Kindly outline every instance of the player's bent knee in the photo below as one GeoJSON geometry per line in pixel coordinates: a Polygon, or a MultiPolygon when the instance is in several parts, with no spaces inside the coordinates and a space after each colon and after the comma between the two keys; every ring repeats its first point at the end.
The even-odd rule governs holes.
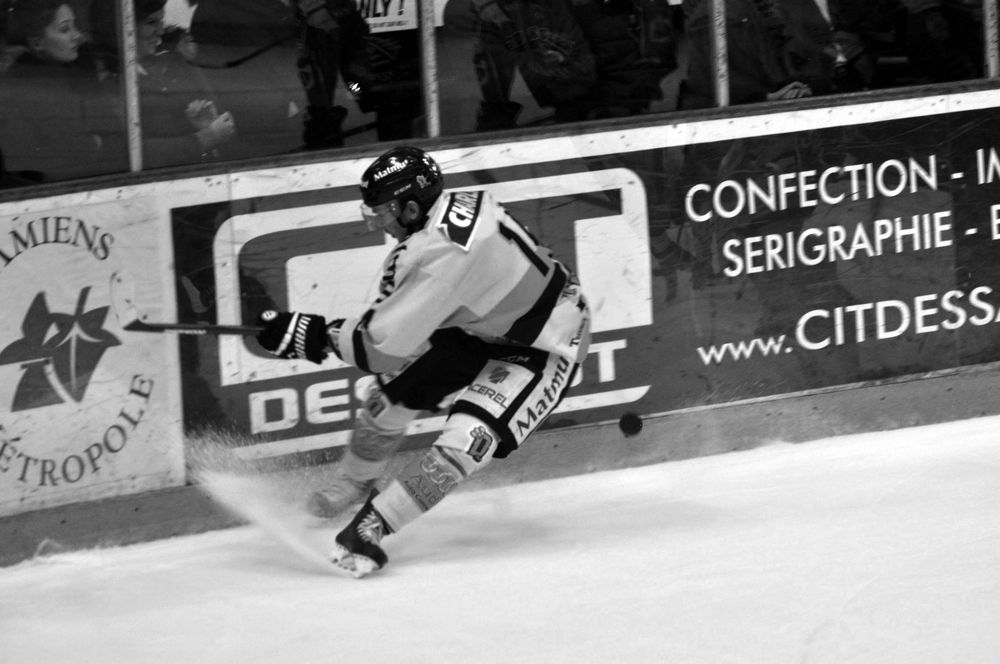
{"type": "Polygon", "coordinates": [[[499,443],[499,438],[492,428],[476,417],[465,413],[453,413],[447,420],[445,427],[434,446],[451,451],[456,463],[460,464],[466,475],[472,474],[488,464],[493,457],[499,443]]]}

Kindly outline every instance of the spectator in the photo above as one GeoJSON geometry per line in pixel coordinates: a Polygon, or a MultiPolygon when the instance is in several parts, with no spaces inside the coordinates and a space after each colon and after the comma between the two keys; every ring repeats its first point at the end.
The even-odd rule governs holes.
{"type": "Polygon", "coordinates": [[[572,13],[582,28],[595,59],[596,83],[587,117],[618,117],[648,112],[652,101],[662,99],[661,81],[677,67],[676,46],[672,27],[670,6],[666,0],[576,0],[570,4],[572,13]]]}
{"type": "Polygon", "coordinates": [[[166,25],[162,37],[162,50],[176,51],[187,63],[194,65],[197,59],[198,48],[196,43],[188,30],[176,25],[166,25]]]}
{"type": "Polygon", "coordinates": [[[930,82],[958,81],[983,77],[983,25],[981,0],[901,0],[908,13],[906,24],[906,51],[909,60],[920,74],[930,82]]]}
{"type": "MultiPolygon", "coordinates": [[[[144,167],[159,167],[195,163],[202,159],[220,156],[220,151],[235,135],[235,124],[231,113],[219,111],[204,89],[200,71],[186,60],[183,51],[176,48],[163,49],[165,0],[134,0],[139,72],[140,109],[144,167]]],[[[94,0],[91,10],[91,24],[95,47],[98,52],[98,76],[114,80],[118,78],[119,68],[116,22],[116,0],[94,0]]],[[[194,46],[188,42],[185,47],[190,55],[194,46]]]]}
{"type": "MultiPolygon", "coordinates": [[[[829,93],[833,90],[835,58],[832,29],[813,0],[725,0],[730,104],[734,105],[757,102],[799,98],[829,93]]],[[[680,108],[703,108],[715,105],[710,38],[711,20],[708,0],[683,0],[689,47],[688,75],[681,87],[680,108]]]]}
{"type": "Polygon", "coordinates": [[[554,121],[563,122],[586,118],[596,79],[595,61],[585,36],[565,0],[453,0],[446,8],[445,22],[450,28],[476,35],[473,58],[482,97],[475,128],[480,131],[516,127],[522,105],[512,100],[511,95],[515,72],[519,71],[528,89],[540,107],[554,107],[554,121]]]}
{"type": "Polygon", "coordinates": [[[319,149],[342,146],[344,141],[341,126],[348,110],[334,103],[335,90],[341,76],[350,76],[356,80],[367,82],[370,77],[365,40],[370,31],[353,0],[296,0],[296,15],[302,26],[302,36],[298,63],[299,72],[308,101],[303,136],[306,149],[319,149]]]}
{"type": "Polygon", "coordinates": [[[379,141],[389,141],[417,136],[422,130],[416,125],[423,114],[423,92],[421,83],[420,54],[421,47],[419,30],[387,28],[369,23],[370,32],[365,39],[364,60],[344,69],[344,74],[349,90],[355,97],[359,107],[364,113],[376,113],[376,134],[379,141]]]}
{"type": "Polygon", "coordinates": [[[90,102],[97,93],[92,60],[84,45],[84,36],[77,26],[75,10],[64,0],[16,0],[9,9],[5,39],[10,59],[0,77],[0,139],[9,169],[13,171],[38,171],[47,182],[125,170],[125,152],[114,153],[91,128],[89,116],[90,102]]]}
{"type": "MultiPolygon", "coordinates": [[[[730,104],[734,105],[809,97],[834,92],[836,55],[832,27],[813,0],[725,0],[730,104]]],[[[759,172],[788,172],[813,168],[815,147],[810,144],[811,138],[786,133],[762,138],[720,142],[698,142],[684,147],[680,192],[695,182],[718,181],[759,172]]],[[[718,276],[713,265],[712,245],[721,233],[750,232],[731,223],[724,230],[708,223],[681,222],[679,226],[654,230],[654,255],[662,261],[658,271],[669,275],[670,261],[682,254],[691,267],[695,287],[710,284],[718,276]]],[[[706,108],[716,105],[710,46],[711,19],[708,0],[684,0],[689,52],[688,74],[681,86],[679,104],[682,109],[706,108]]],[[[766,227],[784,231],[801,226],[807,216],[792,212],[782,215],[762,215],[749,223],[755,229],[766,227]]],[[[759,278],[753,274],[750,279],[760,285],[765,307],[772,307],[775,290],[763,285],[772,273],[759,278]]],[[[767,320],[779,320],[768,308],[767,320]]]]}
{"type": "Polygon", "coordinates": [[[894,73],[879,60],[895,52],[898,31],[897,27],[901,10],[897,0],[830,0],[828,4],[834,31],[834,41],[837,52],[837,62],[835,86],[838,92],[847,92],[893,86],[894,82],[894,73]]]}
{"type": "Polygon", "coordinates": [[[291,152],[302,147],[302,135],[307,101],[298,67],[301,26],[293,8],[280,0],[199,0],[191,16],[190,34],[198,46],[196,64],[201,68],[218,106],[230,110],[239,122],[239,135],[226,146],[226,156],[230,158],[265,156],[291,152]]]}

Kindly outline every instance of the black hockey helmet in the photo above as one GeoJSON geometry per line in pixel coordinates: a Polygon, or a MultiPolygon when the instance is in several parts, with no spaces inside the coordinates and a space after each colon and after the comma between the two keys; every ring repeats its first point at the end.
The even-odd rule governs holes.
{"type": "Polygon", "coordinates": [[[443,191],[443,179],[439,165],[425,152],[417,148],[404,146],[393,148],[381,155],[367,168],[362,177],[360,187],[364,204],[372,208],[396,199],[402,207],[410,200],[416,200],[425,215],[443,191]]]}

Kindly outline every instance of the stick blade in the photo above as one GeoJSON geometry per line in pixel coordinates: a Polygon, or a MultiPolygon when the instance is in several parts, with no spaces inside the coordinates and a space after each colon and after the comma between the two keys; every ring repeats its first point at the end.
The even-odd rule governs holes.
{"type": "Polygon", "coordinates": [[[232,335],[253,336],[262,331],[263,327],[255,325],[220,325],[196,323],[162,322],[152,322],[142,319],[138,312],[134,281],[123,271],[116,271],[111,274],[109,287],[110,293],[111,308],[124,331],[150,333],[175,332],[192,335],[232,335]]]}

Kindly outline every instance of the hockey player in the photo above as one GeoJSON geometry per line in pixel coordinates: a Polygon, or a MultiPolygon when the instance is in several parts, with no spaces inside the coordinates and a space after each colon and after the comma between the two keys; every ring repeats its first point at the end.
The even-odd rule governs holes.
{"type": "Polygon", "coordinates": [[[332,560],[356,577],[363,577],[388,562],[380,542],[434,506],[456,486],[495,457],[503,458],[521,445],[557,407],[571,383],[589,344],[590,313],[576,277],[486,192],[480,191],[443,192],[443,179],[438,164],[422,150],[401,146],[384,153],[367,168],[361,181],[362,213],[369,228],[386,232],[399,242],[384,261],[378,295],[360,318],[328,320],[317,314],[264,311],[259,343],[280,358],[303,358],[319,363],[330,353],[376,377],[346,450],[327,487],[310,496],[308,510],[319,517],[334,517],[352,504],[365,501],[350,523],[337,535],[332,560]],[[422,411],[448,408],[444,429],[431,447],[405,466],[380,493],[374,488],[402,440],[407,424],[422,411]]]}

